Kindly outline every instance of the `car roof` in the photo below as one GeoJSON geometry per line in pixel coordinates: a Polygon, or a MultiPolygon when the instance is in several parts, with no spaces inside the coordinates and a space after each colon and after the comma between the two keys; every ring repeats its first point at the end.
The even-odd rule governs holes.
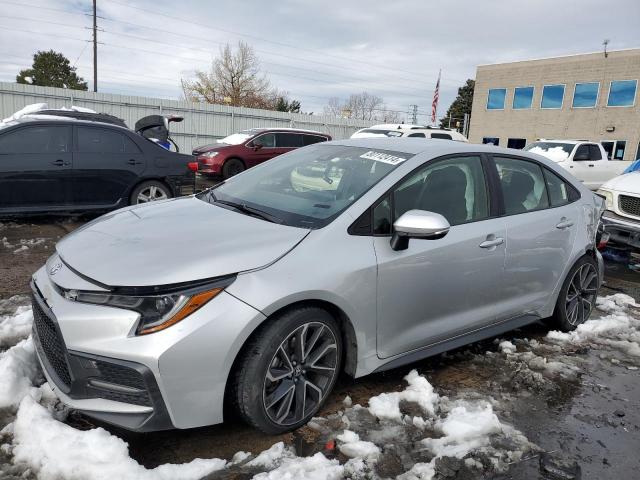
{"type": "Polygon", "coordinates": [[[598,142],[593,142],[589,140],[564,139],[538,139],[532,143],[541,142],[545,142],[562,143],[576,145],[582,143],[596,143],[598,142]]]}
{"type": "Polygon", "coordinates": [[[340,140],[336,140],[324,143],[321,145],[337,145],[370,148],[374,148],[411,154],[415,155],[425,153],[431,154],[434,156],[459,153],[498,153],[514,155],[519,155],[531,157],[532,155],[527,152],[504,148],[491,145],[477,144],[462,142],[457,142],[445,139],[432,139],[416,138],[394,137],[375,137],[371,138],[360,138],[340,140]]]}
{"type": "Polygon", "coordinates": [[[99,119],[81,119],[70,117],[57,116],[48,114],[44,115],[40,115],[36,114],[30,114],[22,116],[16,119],[13,119],[8,122],[0,122],[0,127],[32,123],[52,123],[65,122],[73,124],[96,125],[112,127],[132,132],[129,128],[113,123],[100,121],[99,119]]]}
{"type": "Polygon", "coordinates": [[[303,129],[287,127],[272,127],[274,128],[266,127],[262,127],[258,128],[252,128],[244,130],[240,132],[235,133],[249,132],[249,131],[258,133],[267,131],[271,132],[275,131],[275,132],[279,131],[299,133],[306,133],[320,135],[324,136],[328,136],[328,134],[318,131],[303,129]]]}

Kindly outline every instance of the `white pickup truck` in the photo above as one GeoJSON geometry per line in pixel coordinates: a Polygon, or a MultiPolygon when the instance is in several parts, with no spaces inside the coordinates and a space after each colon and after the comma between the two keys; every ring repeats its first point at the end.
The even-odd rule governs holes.
{"type": "Polygon", "coordinates": [[[524,150],[542,155],[556,162],[572,174],[592,190],[596,190],[604,183],[620,175],[632,163],[628,161],[614,160],[609,159],[607,153],[601,144],[596,142],[568,140],[540,140],[526,146],[524,150]]]}

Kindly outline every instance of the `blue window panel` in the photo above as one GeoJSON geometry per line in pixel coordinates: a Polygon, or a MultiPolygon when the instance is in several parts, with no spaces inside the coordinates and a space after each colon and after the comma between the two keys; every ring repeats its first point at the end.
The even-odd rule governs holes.
{"type": "Polygon", "coordinates": [[[485,144],[491,144],[497,146],[499,146],[499,138],[495,137],[483,137],[482,143],[485,144]]]}
{"type": "Polygon", "coordinates": [[[599,82],[590,82],[588,83],[576,83],[574,93],[572,106],[575,108],[586,108],[595,107],[597,102],[599,87],[599,82]]]}
{"type": "Polygon", "coordinates": [[[532,105],[533,96],[534,92],[534,87],[517,87],[514,92],[513,105],[513,109],[530,109],[532,105]]]}
{"type": "Polygon", "coordinates": [[[506,93],[506,89],[502,88],[498,89],[489,89],[488,93],[487,108],[488,110],[499,109],[504,109],[505,103],[506,93]]]}
{"type": "Polygon", "coordinates": [[[637,80],[625,80],[621,81],[611,81],[609,96],[607,106],[632,106],[634,105],[637,86],[637,80]]]}
{"type": "Polygon", "coordinates": [[[563,85],[547,85],[543,87],[543,92],[541,104],[541,108],[546,109],[558,109],[562,108],[565,86],[563,85]]]}

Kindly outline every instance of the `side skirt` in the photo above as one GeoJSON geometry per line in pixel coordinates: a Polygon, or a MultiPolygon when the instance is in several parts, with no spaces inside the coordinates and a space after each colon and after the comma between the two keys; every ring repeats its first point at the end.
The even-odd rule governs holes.
{"type": "Polygon", "coordinates": [[[408,364],[451,350],[482,340],[493,337],[538,321],[540,317],[533,315],[524,315],[496,324],[429,345],[420,349],[412,351],[390,360],[373,371],[374,373],[392,369],[408,364]]]}

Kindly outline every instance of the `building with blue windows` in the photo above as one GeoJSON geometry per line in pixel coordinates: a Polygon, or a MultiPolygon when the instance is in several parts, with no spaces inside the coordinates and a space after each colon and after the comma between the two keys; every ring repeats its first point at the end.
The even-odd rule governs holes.
{"type": "Polygon", "coordinates": [[[477,68],[476,81],[469,133],[470,141],[477,143],[492,143],[511,148],[522,148],[528,143],[541,138],[556,139],[583,139],[601,142],[613,160],[634,160],[640,157],[640,48],[608,52],[606,56],[603,52],[481,66],[477,68]]]}

